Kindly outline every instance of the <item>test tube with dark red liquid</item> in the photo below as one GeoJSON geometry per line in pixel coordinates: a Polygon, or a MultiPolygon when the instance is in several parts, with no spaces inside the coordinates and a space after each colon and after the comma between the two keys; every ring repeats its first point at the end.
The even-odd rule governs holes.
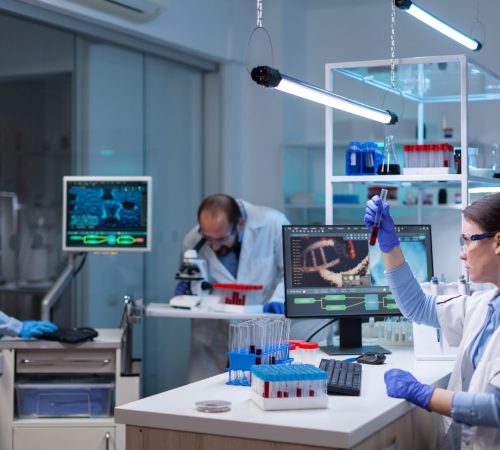
{"type": "MultiPolygon", "coordinates": [[[[377,211],[374,223],[369,242],[370,246],[374,246],[376,243],[377,237],[378,235],[383,208],[382,208],[377,211]]],[[[380,197],[382,205],[386,200],[387,195],[388,191],[387,189],[381,189],[380,197]]]]}

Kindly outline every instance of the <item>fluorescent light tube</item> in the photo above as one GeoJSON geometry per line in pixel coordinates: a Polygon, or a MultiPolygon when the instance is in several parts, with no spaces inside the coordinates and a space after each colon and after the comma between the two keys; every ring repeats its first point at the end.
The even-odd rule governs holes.
{"type": "Polygon", "coordinates": [[[473,194],[480,193],[493,193],[500,192],[500,186],[491,186],[489,187],[482,187],[470,188],[469,191],[471,193],[475,193],[473,194]]]}
{"type": "Polygon", "coordinates": [[[442,21],[414,3],[410,0],[394,0],[396,6],[399,8],[404,10],[416,18],[433,28],[471,50],[476,51],[481,49],[482,47],[481,43],[476,40],[469,37],[442,21]]]}
{"type": "Polygon", "coordinates": [[[325,90],[292,78],[282,74],[277,70],[267,66],[260,66],[253,68],[251,74],[252,78],[257,84],[273,88],[318,103],[337,109],[386,124],[395,124],[398,120],[397,115],[389,111],[376,108],[364,104],[332,93],[325,90]]]}

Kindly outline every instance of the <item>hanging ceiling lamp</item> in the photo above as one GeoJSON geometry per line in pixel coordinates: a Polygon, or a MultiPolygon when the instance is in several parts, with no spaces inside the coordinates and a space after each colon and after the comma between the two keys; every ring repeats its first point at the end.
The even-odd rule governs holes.
{"type": "Polygon", "coordinates": [[[475,51],[479,50],[483,47],[480,42],[467,36],[434,16],[414,3],[410,0],[394,0],[395,6],[405,11],[426,24],[471,50],[475,51]]]}
{"type": "Polygon", "coordinates": [[[398,120],[397,115],[389,111],[375,108],[353,100],[334,94],[333,93],[282,74],[276,69],[266,66],[259,66],[252,69],[251,74],[252,79],[258,84],[267,87],[272,88],[340,110],[380,122],[384,124],[395,124],[398,120]]]}

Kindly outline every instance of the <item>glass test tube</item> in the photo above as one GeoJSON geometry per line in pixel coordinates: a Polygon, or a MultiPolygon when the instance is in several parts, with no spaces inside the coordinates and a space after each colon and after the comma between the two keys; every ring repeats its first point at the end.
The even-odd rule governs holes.
{"type": "MultiPolygon", "coordinates": [[[[377,211],[374,223],[369,242],[370,246],[374,246],[376,242],[378,234],[381,219],[382,213],[382,209],[381,209],[377,211]]],[[[383,204],[385,201],[388,193],[387,189],[381,189],[380,197],[383,208],[383,204]]]]}

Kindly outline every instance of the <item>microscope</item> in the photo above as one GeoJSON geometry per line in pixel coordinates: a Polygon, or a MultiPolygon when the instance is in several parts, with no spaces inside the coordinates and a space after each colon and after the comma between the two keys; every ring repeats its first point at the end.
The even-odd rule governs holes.
{"type": "Polygon", "coordinates": [[[187,292],[183,295],[178,295],[169,300],[169,304],[174,307],[188,309],[199,306],[204,298],[209,295],[212,289],[212,285],[206,281],[207,277],[207,263],[203,258],[199,258],[197,250],[193,249],[189,249],[184,252],[183,258],[177,273],[174,279],[181,281],[187,281],[189,285],[187,292]]]}

